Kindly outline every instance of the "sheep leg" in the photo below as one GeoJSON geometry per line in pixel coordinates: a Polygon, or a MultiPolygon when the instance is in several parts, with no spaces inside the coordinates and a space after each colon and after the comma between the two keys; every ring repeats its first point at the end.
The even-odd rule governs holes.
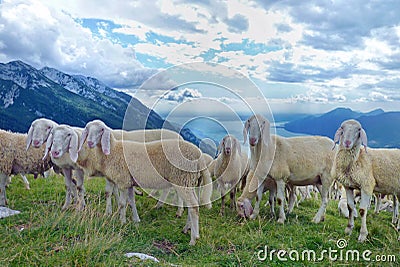
{"type": "Polygon", "coordinates": [[[393,195],[393,206],[392,223],[395,224],[396,224],[397,220],[398,220],[399,210],[398,203],[399,205],[396,195],[393,195]]]}
{"type": "MultiPolygon", "coordinates": [[[[397,226],[397,230],[400,231],[400,226],[399,209],[399,201],[400,195],[396,196],[398,197],[394,196],[393,200],[394,202],[395,203],[393,209],[394,207],[394,213],[396,214],[397,226]]],[[[399,239],[400,241],[400,237],[399,235],[399,239]]]]}
{"type": "Polygon", "coordinates": [[[279,208],[279,214],[278,221],[276,222],[283,224],[286,219],[285,212],[284,213],[285,201],[285,182],[282,180],[278,180],[276,181],[277,185],[277,201],[279,208]]]}
{"type": "Polygon", "coordinates": [[[230,197],[231,201],[230,206],[231,210],[236,210],[236,204],[235,206],[236,196],[236,185],[231,189],[230,193],[230,197]]]}
{"type": "Polygon", "coordinates": [[[221,197],[221,206],[220,215],[222,216],[224,215],[225,201],[225,195],[226,193],[224,184],[221,183],[220,185],[221,197]]]}
{"type": "Polygon", "coordinates": [[[374,213],[377,214],[380,212],[380,209],[382,202],[381,194],[379,193],[377,194],[375,194],[375,206],[374,213]]]}
{"type": "Polygon", "coordinates": [[[62,208],[62,210],[65,210],[70,206],[71,202],[71,196],[74,198],[76,198],[77,194],[76,187],[72,180],[72,169],[70,168],[64,168],[62,169],[64,176],[64,180],[66,188],[66,195],[65,202],[62,208]]]}
{"type": "Polygon", "coordinates": [[[112,197],[113,191],[118,202],[118,190],[113,190],[116,189],[117,189],[114,183],[106,179],[105,193],[106,199],[106,210],[105,214],[108,215],[112,214],[112,197]]]}
{"type": "Polygon", "coordinates": [[[136,222],[140,222],[140,219],[137,210],[135,200],[135,192],[134,187],[130,187],[129,189],[128,187],[128,202],[131,207],[133,215],[133,221],[136,222]]]}
{"type": "Polygon", "coordinates": [[[277,191],[276,187],[272,187],[274,188],[270,189],[269,194],[270,213],[272,218],[275,218],[276,214],[275,213],[275,203],[276,191],[277,191]]]}
{"type": "Polygon", "coordinates": [[[9,177],[6,174],[0,173],[0,206],[5,206],[9,203],[7,203],[6,192],[6,188],[7,182],[9,177]]]}
{"type": "Polygon", "coordinates": [[[188,218],[185,226],[183,230],[185,234],[190,228],[191,232],[191,239],[189,245],[195,245],[197,239],[200,237],[199,232],[199,202],[195,192],[194,189],[175,187],[177,193],[180,197],[186,201],[186,204],[188,208],[188,218]]]}
{"type": "Polygon", "coordinates": [[[178,208],[176,213],[176,217],[180,217],[178,218],[182,217],[182,215],[184,211],[183,203],[183,199],[178,195],[177,196],[178,204],[178,208]]]}
{"type": "Polygon", "coordinates": [[[86,207],[85,198],[84,177],[84,173],[82,169],[76,169],[75,172],[77,179],[77,183],[76,187],[78,192],[78,199],[77,208],[80,212],[81,211],[86,207]]]}
{"type": "Polygon", "coordinates": [[[170,191],[170,188],[166,189],[163,189],[162,193],[156,205],[157,210],[158,209],[162,207],[166,201],[167,198],[170,191]]]}
{"type": "Polygon", "coordinates": [[[329,197],[328,198],[330,184],[322,184],[321,186],[317,186],[318,190],[320,191],[321,197],[321,203],[320,207],[318,211],[314,217],[312,221],[315,223],[320,223],[318,222],[324,221],[324,217],[325,213],[328,203],[329,197]]]}
{"type": "Polygon", "coordinates": [[[289,197],[288,214],[290,214],[292,212],[294,207],[296,198],[295,187],[294,185],[289,184],[289,197]]]}
{"type": "Polygon", "coordinates": [[[346,191],[347,205],[349,213],[348,222],[348,224],[345,230],[345,233],[350,235],[354,226],[354,222],[355,206],[353,190],[347,187],[345,189],[346,191]]]}
{"type": "Polygon", "coordinates": [[[128,195],[128,190],[126,189],[120,189],[119,192],[119,201],[118,205],[120,216],[120,220],[122,224],[125,224],[126,222],[126,207],[128,195]]]}
{"type": "MultiPolygon", "coordinates": [[[[264,181],[259,179],[258,180],[258,186],[257,190],[256,201],[255,206],[253,212],[250,217],[250,219],[254,219],[258,216],[260,209],[260,204],[261,202],[264,189],[264,181]]],[[[253,175],[252,179],[256,179],[253,175]]]]}
{"type": "Polygon", "coordinates": [[[24,174],[21,174],[22,179],[25,185],[25,188],[28,190],[30,190],[30,186],[29,182],[24,174]]]}
{"type": "Polygon", "coordinates": [[[360,234],[358,240],[359,242],[363,242],[366,240],[368,233],[366,221],[368,207],[370,203],[370,200],[372,196],[372,192],[370,193],[362,189],[361,192],[361,199],[360,204],[359,213],[361,217],[361,225],[360,234]]]}

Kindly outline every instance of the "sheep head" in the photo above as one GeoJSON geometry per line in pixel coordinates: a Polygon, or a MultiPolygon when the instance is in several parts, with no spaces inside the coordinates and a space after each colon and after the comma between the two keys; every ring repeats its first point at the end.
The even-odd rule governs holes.
{"type": "Polygon", "coordinates": [[[248,133],[250,147],[251,146],[256,146],[260,140],[263,140],[264,144],[267,145],[270,138],[270,123],[267,119],[260,115],[252,115],[246,122],[243,130],[244,142],[245,143],[246,143],[247,135],[248,133]]]}
{"type": "Polygon", "coordinates": [[[336,132],[334,138],[335,145],[338,141],[340,146],[346,149],[351,149],[356,146],[359,146],[364,145],[366,152],[367,144],[367,136],[365,131],[362,127],[360,123],[356,120],[350,119],[352,120],[347,120],[343,122],[336,132]]]}
{"type": "Polygon", "coordinates": [[[93,148],[100,144],[103,152],[106,156],[110,154],[110,147],[111,129],[103,122],[99,120],[94,120],[86,124],[84,131],[82,133],[81,139],[79,147],[80,151],[85,141],[86,139],[87,141],[87,145],[89,148],[93,148]]]}
{"type": "Polygon", "coordinates": [[[65,153],[69,153],[70,158],[74,162],[76,162],[78,158],[78,136],[76,132],[70,127],[66,125],[55,126],[51,132],[46,144],[45,156],[42,158],[45,159],[50,151],[52,158],[61,158],[65,153]]]}
{"type": "Polygon", "coordinates": [[[28,134],[26,142],[26,149],[27,151],[32,144],[36,149],[40,147],[47,141],[51,131],[57,124],[54,122],[50,120],[44,118],[40,118],[33,121],[28,131],[28,134]]]}
{"type": "Polygon", "coordinates": [[[239,153],[240,155],[241,151],[241,147],[238,140],[233,136],[229,135],[226,135],[221,141],[218,148],[218,154],[223,153],[228,156],[232,154],[237,150],[239,153]]]}
{"type": "Polygon", "coordinates": [[[244,198],[243,201],[239,201],[239,199],[236,204],[237,208],[238,215],[243,218],[248,218],[252,215],[253,211],[253,208],[249,199],[248,198],[244,198]]]}

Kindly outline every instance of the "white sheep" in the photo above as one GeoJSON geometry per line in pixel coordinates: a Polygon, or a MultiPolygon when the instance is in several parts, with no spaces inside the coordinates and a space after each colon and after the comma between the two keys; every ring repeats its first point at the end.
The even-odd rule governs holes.
{"type": "Polygon", "coordinates": [[[0,165],[0,206],[4,206],[7,205],[6,190],[6,186],[10,175],[23,174],[33,174],[36,178],[39,174],[43,174],[47,170],[53,166],[50,160],[42,161],[42,157],[44,150],[44,146],[40,150],[30,151],[26,151],[26,143],[27,135],[0,130],[0,156],[1,160],[0,165]]]}
{"type": "MultiPolygon", "coordinates": [[[[64,210],[68,208],[71,203],[71,198],[77,198],[78,205],[78,209],[83,209],[85,205],[83,171],[77,164],[71,161],[70,157],[68,155],[61,157],[53,158],[53,162],[62,169],[64,176],[66,188],[66,195],[65,202],[62,208],[64,210]],[[72,172],[74,172],[77,179],[76,186],[72,178],[72,172]]],[[[170,139],[177,139],[181,138],[178,133],[168,130],[139,130],[133,131],[113,130],[113,133],[119,141],[123,139],[141,142],[144,141],[148,142],[149,141],[160,140],[161,138],[170,139]]],[[[59,125],[55,122],[46,118],[41,118],[33,121],[28,132],[27,145],[27,150],[31,145],[36,148],[40,147],[47,141],[53,129],[59,125]]],[[[105,196],[106,194],[106,214],[112,214],[112,193],[118,198],[118,192],[117,188],[113,183],[106,179],[105,196]]],[[[83,128],[71,127],[76,131],[78,135],[81,135],[83,128]]],[[[59,147],[63,141],[61,136],[60,142],[57,142],[59,147]]],[[[52,140],[48,146],[49,148],[52,144],[52,140]]],[[[139,192],[134,190],[135,193],[142,194],[139,192]]]]}
{"type": "Polygon", "coordinates": [[[345,120],[335,133],[334,142],[339,144],[334,159],[332,170],[332,176],[340,182],[345,187],[346,191],[349,214],[348,224],[345,230],[346,233],[350,234],[354,226],[354,211],[355,206],[353,192],[354,187],[361,190],[361,197],[359,209],[359,214],[361,218],[361,225],[360,234],[358,239],[361,243],[366,240],[368,233],[366,221],[367,211],[373,192],[388,194],[393,194],[400,197],[400,149],[367,149],[367,134],[358,121],[354,120],[345,120]],[[365,149],[360,149],[363,144],[365,149]]]}
{"type": "Polygon", "coordinates": [[[247,175],[246,171],[248,171],[248,159],[246,154],[241,152],[241,146],[239,142],[235,137],[231,135],[226,135],[221,141],[218,148],[218,156],[215,163],[214,174],[218,183],[221,194],[221,207],[220,214],[223,215],[225,206],[225,195],[230,192],[231,205],[230,203],[231,210],[235,208],[235,201],[236,191],[237,185],[242,178],[247,175]]]}
{"type": "MultiPolygon", "coordinates": [[[[279,206],[279,223],[284,223],[285,219],[284,207],[285,195],[285,183],[289,182],[293,185],[316,185],[321,195],[321,205],[316,215],[314,216],[313,221],[317,223],[324,219],[325,212],[328,201],[328,192],[333,180],[330,174],[333,154],[331,150],[333,143],[329,138],[317,136],[309,136],[286,138],[270,134],[270,125],[269,121],[260,115],[254,115],[247,120],[244,127],[243,132],[245,142],[249,133],[250,152],[251,150],[249,177],[255,176],[258,181],[258,187],[249,188],[251,192],[257,190],[257,201],[253,213],[250,218],[254,219],[258,214],[263,191],[264,180],[269,176],[275,180],[277,184],[277,202],[279,206]]],[[[243,206],[251,202],[237,204],[244,209],[250,210],[250,207],[243,206]]],[[[293,208],[289,204],[289,211],[293,208]]]]}
{"type": "Polygon", "coordinates": [[[194,245],[196,240],[199,236],[199,202],[196,195],[195,190],[201,183],[206,184],[204,192],[201,196],[201,204],[209,205],[211,194],[211,178],[199,148],[188,142],[181,140],[166,140],[144,143],[125,141],[119,141],[114,138],[110,128],[100,121],[94,121],[87,124],[80,140],[79,155],[76,155],[77,161],[89,176],[100,173],[115,183],[120,191],[119,209],[121,221],[125,223],[127,189],[133,186],[138,186],[151,189],[165,189],[173,187],[184,201],[188,209],[188,219],[184,229],[184,233],[191,229],[191,236],[190,245],[194,245]],[[87,138],[87,148],[83,145],[87,138]]]}
{"type": "MultiPolygon", "coordinates": [[[[61,157],[57,157],[57,155],[51,155],[52,162],[61,169],[63,175],[66,188],[66,192],[65,201],[62,210],[66,210],[70,205],[74,198],[77,202],[77,206],[78,210],[82,210],[85,206],[84,189],[83,181],[84,182],[83,170],[67,156],[61,157]],[[76,182],[72,179],[72,173],[74,172],[77,179],[76,182]]],[[[35,148],[40,148],[45,143],[47,144],[44,158],[47,158],[48,150],[52,143],[52,130],[59,125],[51,120],[43,118],[35,120],[32,122],[28,132],[28,137],[26,141],[26,147],[27,151],[32,145],[35,148]]],[[[80,133],[81,133],[82,129],[76,128],[74,129],[80,133]]]]}

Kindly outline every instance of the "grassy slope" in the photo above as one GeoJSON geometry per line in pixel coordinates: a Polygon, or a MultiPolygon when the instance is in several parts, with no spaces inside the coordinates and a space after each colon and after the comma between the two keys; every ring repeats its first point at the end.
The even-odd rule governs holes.
{"type": "MultiPolygon", "coordinates": [[[[137,203],[142,222],[136,226],[129,217],[127,225],[121,226],[117,215],[110,217],[103,216],[105,208],[104,197],[104,180],[97,178],[86,181],[88,209],[81,213],[71,210],[62,213],[60,209],[64,199],[64,185],[61,177],[34,180],[30,175],[31,191],[25,190],[20,178],[15,177],[7,191],[10,208],[20,210],[22,214],[0,220],[0,266],[135,266],[141,264],[148,266],[159,266],[148,262],[140,262],[136,259],[129,259],[123,256],[127,252],[140,252],[152,255],[158,258],[164,267],[171,264],[201,266],[207,265],[230,266],[286,266],[288,263],[278,261],[276,255],[272,261],[259,262],[255,253],[267,245],[272,249],[299,250],[312,249],[319,253],[324,249],[337,249],[336,241],[342,237],[348,241],[347,249],[363,251],[367,249],[372,251],[371,258],[378,254],[395,255],[398,264],[400,260],[400,243],[397,239],[398,235],[391,224],[391,214],[384,212],[377,215],[370,212],[368,216],[368,224],[370,235],[367,242],[361,245],[357,241],[360,221],[356,219],[356,225],[352,235],[348,236],[343,233],[347,223],[346,219],[337,216],[336,202],[329,203],[325,222],[317,225],[310,222],[318,208],[319,202],[315,200],[306,200],[289,216],[285,225],[279,225],[267,215],[266,207],[262,209],[263,218],[245,222],[240,220],[228,208],[225,217],[219,216],[220,202],[216,202],[211,210],[201,209],[200,233],[201,237],[195,247],[188,247],[189,236],[181,233],[186,219],[186,214],[181,218],[174,218],[176,207],[166,206],[159,210],[152,209],[157,201],[146,197],[137,197],[137,203]]],[[[366,266],[398,266],[394,263],[388,264],[359,262],[331,262],[326,259],[317,266],[366,266]]],[[[309,262],[288,262],[293,266],[309,266],[314,264],[309,262]]]]}

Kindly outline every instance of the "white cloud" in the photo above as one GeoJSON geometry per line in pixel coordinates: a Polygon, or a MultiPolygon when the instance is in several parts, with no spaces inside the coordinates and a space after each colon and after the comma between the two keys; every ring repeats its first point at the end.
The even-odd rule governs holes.
{"type": "Polygon", "coordinates": [[[198,90],[190,88],[184,88],[182,89],[178,89],[171,91],[167,94],[163,96],[163,100],[164,99],[169,101],[182,102],[193,99],[200,98],[202,97],[202,95],[198,90]]]}

